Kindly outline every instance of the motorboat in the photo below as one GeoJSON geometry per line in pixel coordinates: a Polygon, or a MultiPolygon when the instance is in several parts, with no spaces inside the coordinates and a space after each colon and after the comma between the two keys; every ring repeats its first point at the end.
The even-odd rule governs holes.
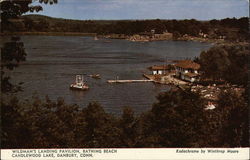
{"type": "Polygon", "coordinates": [[[89,86],[84,82],[84,78],[83,75],[76,75],[75,83],[73,83],[70,85],[70,89],[75,90],[88,90],[89,88],[89,86]]]}
{"type": "Polygon", "coordinates": [[[94,75],[88,75],[92,78],[99,79],[101,78],[100,75],[101,74],[92,74],[94,75]]]}

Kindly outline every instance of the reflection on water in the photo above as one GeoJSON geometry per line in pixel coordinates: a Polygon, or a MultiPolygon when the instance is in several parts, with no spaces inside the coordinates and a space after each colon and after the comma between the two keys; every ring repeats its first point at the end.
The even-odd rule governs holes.
{"type": "Polygon", "coordinates": [[[45,36],[23,36],[22,41],[24,42],[27,54],[27,61],[23,63],[15,70],[11,73],[14,81],[20,82],[24,82],[24,91],[17,94],[24,99],[30,98],[34,92],[43,97],[47,95],[54,100],[58,97],[63,97],[67,103],[75,103],[85,107],[90,101],[97,101],[104,107],[106,111],[117,114],[121,113],[122,106],[130,106],[138,113],[148,110],[156,100],[155,96],[162,92],[166,91],[170,88],[165,85],[156,85],[150,82],[146,83],[109,84],[106,80],[113,79],[117,76],[121,79],[143,79],[142,74],[148,72],[147,67],[157,64],[162,64],[166,58],[186,57],[191,58],[198,56],[201,51],[210,47],[210,44],[194,42],[186,42],[164,41],[142,43],[140,42],[131,42],[123,40],[112,40],[108,43],[101,39],[95,42],[92,37],[75,37],[45,36]],[[94,74],[101,74],[101,80],[85,76],[87,83],[90,87],[90,90],[85,92],[69,90],[69,86],[74,80],[76,74],[83,74],[87,75],[94,74]]]}

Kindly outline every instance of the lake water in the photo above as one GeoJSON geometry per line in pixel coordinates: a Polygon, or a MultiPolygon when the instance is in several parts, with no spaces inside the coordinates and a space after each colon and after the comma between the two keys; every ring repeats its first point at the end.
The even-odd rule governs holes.
{"type": "Polygon", "coordinates": [[[199,55],[201,51],[210,48],[211,44],[195,42],[174,41],[138,42],[132,42],[124,40],[108,40],[102,39],[95,41],[93,37],[49,36],[24,36],[20,38],[24,43],[27,54],[27,60],[23,63],[11,73],[12,79],[16,82],[24,82],[23,87],[24,91],[18,93],[18,97],[22,97],[23,100],[31,98],[34,93],[44,98],[47,94],[53,101],[62,96],[68,104],[76,103],[85,108],[89,102],[96,101],[102,105],[107,112],[116,114],[120,114],[123,106],[129,106],[133,108],[136,113],[140,113],[151,108],[152,104],[157,101],[155,97],[161,92],[168,91],[170,86],[164,85],[154,84],[150,82],[144,83],[108,84],[106,80],[113,79],[117,76],[121,79],[143,79],[142,73],[149,73],[147,67],[157,64],[163,64],[165,59],[173,59],[181,57],[193,58],[199,55]],[[76,74],[97,74],[101,74],[101,80],[93,79],[89,77],[85,77],[90,90],[86,91],[73,91],[69,89],[69,85],[74,82],[76,74]]]}

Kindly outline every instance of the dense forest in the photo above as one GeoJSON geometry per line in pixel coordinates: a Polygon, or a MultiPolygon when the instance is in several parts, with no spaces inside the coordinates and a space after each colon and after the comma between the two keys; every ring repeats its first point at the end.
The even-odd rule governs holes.
{"type": "Polygon", "coordinates": [[[162,20],[158,19],[150,20],[71,20],[67,19],[53,18],[45,16],[37,15],[25,15],[20,18],[16,19],[10,19],[8,24],[2,27],[3,32],[9,31],[36,32],[71,32],[92,33],[96,33],[100,35],[113,34],[123,34],[127,35],[140,34],[150,32],[153,28],[155,31],[155,33],[162,33],[166,31],[173,33],[175,38],[180,37],[184,35],[195,36],[200,36],[200,33],[207,35],[207,38],[223,38],[230,41],[244,41],[249,39],[249,35],[248,18],[246,17],[238,19],[234,18],[228,18],[220,20],[202,21],[198,21],[194,19],[186,20],[162,20]]]}

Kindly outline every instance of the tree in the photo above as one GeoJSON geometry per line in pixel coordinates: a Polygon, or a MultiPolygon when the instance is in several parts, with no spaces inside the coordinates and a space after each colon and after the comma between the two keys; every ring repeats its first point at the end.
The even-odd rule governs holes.
{"type": "Polygon", "coordinates": [[[123,145],[119,147],[134,147],[136,143],[136,140],[138,132],[138,121],[134,114],[133,110],[129,107],[124,107],[122,117],[120,118],[119,127],[120,129],[121,127],[121,133],[120,137],[122,142],[120,143],[123,145]]]}
{"type": "Polygon", "coordinates": [[[142,146],[155,147],[200,147],[205,145],[205,136],[206,117],[204,113],[204,105],[202,99],[197,95],[189,91],[184,91],[180,89],[176,89],[165,93],[158,96],[158,103],[154,104],[151,111],[144,116],[142,122],[142,137],[140,142],[142,146]]]}
{"type": "MultiPolygon", "coordinates": [[[[12,37],[11,42],[8,42],[4,44],[3,48],[1,48],[1,89],[2,93],[5,93],[14,91],[18,91],[20,90],[20,86],[14,85],[10,83],[10,77],[5,77],[4,74],[4,68],[12,70],[22,61],[25,61],[26,53],[25,51],[23,42],[20,41],[20,37],[12,37]]],[[[31,0],[3,0],[0,2],[1,12],[1,20],[2,29],[7,28],[8,28],[9,21],[8,20],[12,18],[17,18],[23,14],[29,11],[33,12],[34,11],[38,11],[42,10],[42,6],[30,6],[31,3],[35,1],[31,0]]],[[[39,0],[40,3],[46,3],[44,4],[51,3],[49,4],[57,3],[57,0],[39,0]]]]}
{"type": "Polygon", "coordinates": [[[11,40],[11,42],[8,42],[4,44],[3,48],[1,48],[1,91],[2,93],[6,93],[14,91],[14,92],[20,90],[20,86],[17,86],[10,83],[10,77],[8,76],[4,76],[4,69],[7,69],[12,70],[18,66],[20,62],[25,61],[26,55],[24,44],[21,42],[19,37],[12,37],[11,40]]]}
{"type": "MultiPolygon", "coordinates": [[[[28,11],[33,12],[35,11],[38,12],[42,10],[42,7],[39,5],[34,6],[30,5],[36,0],[3,0],[0,2],[1,14],[1,23],[2,27],[1,30],[7,30],[10,23],[8,20],[13,18],[17,18],[28,11]]],[[[39,0],[40,3],[51,4],[57,3],[59,1],[57,0],[39,0]]]]}
{"type": "Polygon", "coordinates": [[[174,40],[178,40],[181,36],[182,35],[178,32],[176,30],[173,34],[173,38],[174,40]]]}
{"type": "Polygon", "coordinates": [[[2,130],[1,135],[2,139],[2,148],[55,148],[59,147],[61,148],[84,147],[117,147],[122,146],[120,138],[120,130],[118,127],[118,121],[112,115],[105,113],[102,107],[96,103],[92,103],[86,108],[82,109],[78,106],[65,104],[63,99],[59,98],[56,103],[47,98],[46,102],[41,101],[38,97],[33,97],[32,101],[20,102],[14,97],[9,103],[2,103],[2,124],[2,130]]]}
{"type": "Polygon", "coordinates": [[[216,80],[220,79],[224,77],[224,74],[227,70],[231,63],[230,59],[229,58],[228,52],[224,49],[220,47],[213,47],[207,51],[203,51],[200,55],[200,59],[201,69],[204,73],[203,77],[204,76],[206,78],[211,78],[215,80],[216,80]]]}
{"type": "Polygon", "coordinates": [[[119,130],[116,126],[116,119],[112,116],[104,112],[103,108],[98,104],[96,103],[90,103],[86,109],[84,110],[84,114],[86,125],[84,136],[85,136],[85,142],[86,147],[92,147],[96,148],[101,147],[117,147],[117,144],[120,144],[119,134],[119,130]]]}
{"type": "Polygon", "coordinates": [[[15,97],[8,103],[2,103],[2,141],[2,148],[33,148],[62,147],[77,146],[78,142],[78,139],[76,140],[74,135],[76,126],[78,126],[77,119],[80,114],[78,106],[72,105],[67,105],[60,99],[56,102],[52,102],[47,98],[46,102],[42,102],[38,97],[34,97],[33,101],[23,102],[19,102],[15,97]]]}
{"type": "MultiPolygon", "coordinates": [[[[38,12],[42,10],[42,7],[38,5],[36,6],[29,5],[32,4],[32,3],[37,0],[3,0],[0,2],[1,4],[1,17],[3,21],[4,21],[10,18],[16,18],[24,13],[29,12],[27,11],[34,12],[34,11],[38,12]]],[[[39,3],[52,4],[56,3],[59,1],[57,0],[39,0],[39,3]]]]}
{"type": "Polygon", "coordinates": [[[218,46],[210,48],[208,51],[203,51],[200,56],[199,62],[201,65],[201,70],[202,70],[204,74],[202,75],[204,79],[207,78],[211,78],[214,80],[222,79],[234,84],[242,85],[246,86],[247,85],[248,69],[247,71],[248,62],[248,58],[250,54],[250,49],[248,45],[221,45],[223,46],[218,46]]]}
{"type": "Polygon", "coordinates": [[[239,93],[232,89],[230,89],[223,92],[219,95],[218,106],[220,112],[221,112],[223,124],[222,127],[222,131],[220,137],[221,137],[220,141],[222,146],[229,147],[234,147],[236,146],[241,147],[245,147],[249,146],[249,121],[248,116],[249,118],[248,112],[249,114],[247,101],[242,94],[244,95],[244,93],[239,93]]]}
{"type": "Polygon", "coordinates": [[[248,61],[250,54],[250,49],[249,45],[233,45],[231,46],[224,46],[225,50],[229,53],[229,58],[231,62],[231,64],[228,69],[225,73],[225,79],[230,82],[234,84],[242,85],[247,86],[248,78],[248,67],[249,61],[248,61]]]}

